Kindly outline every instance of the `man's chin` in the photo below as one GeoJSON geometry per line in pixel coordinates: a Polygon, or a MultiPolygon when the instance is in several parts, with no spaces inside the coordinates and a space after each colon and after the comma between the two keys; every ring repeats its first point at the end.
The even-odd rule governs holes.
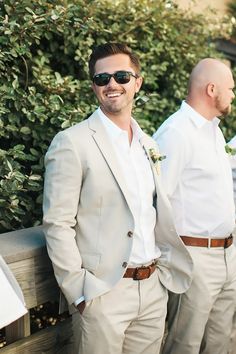
{"type": "Polygon", "coordinates": [[[220,111],[219,119],[223,119],[227,117],[231,112],[231,106],[230,106],[226,108],[225,109],[220,111]]]}

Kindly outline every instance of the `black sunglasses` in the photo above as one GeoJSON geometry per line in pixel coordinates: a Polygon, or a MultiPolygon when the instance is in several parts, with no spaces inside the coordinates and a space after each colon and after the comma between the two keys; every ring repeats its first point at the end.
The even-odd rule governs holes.
{"type": "Polygon", "coordinates": [[[118,84],[125,84],[129,82],[131,78],[131,76],[137,78],[138,78],[138,76],[128,71],[118,71],[113,74],[106,73],[102,73],[94,75],[93,80],[94,83],[98,86],[104,86],[108,84],[111,78],[112,76],[118,84]]]}

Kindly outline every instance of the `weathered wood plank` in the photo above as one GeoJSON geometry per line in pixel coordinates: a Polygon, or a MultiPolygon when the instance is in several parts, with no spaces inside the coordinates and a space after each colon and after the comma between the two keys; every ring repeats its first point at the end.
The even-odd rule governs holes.
{"type": "Polygon", "coordinates": [[[39,256],[37,256],[12,263],[8,264],[10,268],[15,276],[23,292],[25,299],[26,305],[28,309],[51,300],[55,300],[59,298],[59,289],[56,282],[53,271],[51,263],[45,249],[44,248],[44,253],[39,256]]]}
{"type": "Polygon", "coordinates": [[[18,320],[12,323],[8,326],[5,328],[6,332],[6,339],[8,344],[12,343],[19,339],[26,337],[30,335],[30,316],[29,312],[24,316],[22,317],[18,320]]]}
{"type": "Polygon", "coordinates": [[[45,237],[41,227],[36,227],[7,233],[0,235],[0,252],[15,276],[23,292],[25,299],[27,308],[29,309],[40,304],[42,304],[48,301],[58,299],[59,291],[54,275],[51,263],[47,254],[45,243],[45,237]]]}
{"type": "Polygon", "coordinates": [[[38,255],[44,252],[45,242],[45,237],[41,226],[35,227],[16,231],[0,234],[0,253],[3,257],[7,263],[11,263],[38,255]]]}
{"type": "MultiPolygon", "coordinates": [[[[59,289],[55,279],[51,262],[47,254],[45,243],[45,238],[41,227],[27,229],[11,232],[0,235],[0,252],[15,276],[23,292],[27,308],[29,309],[51,300],[54,301],[59,299],[59,289]]],[[[72,335],[71,322],[71,318],[55,326],[40,331],[30,336],[30,313],[6,327],[7,346],[1,349],[1,354],[7,353],[12,354],[29,354],[33,353],[64,354],[72,354],[72,351],[68,351],[70,339],[72,335]]]]}
{"type": "Polygon", "coordinates": [[[44,353],[51,354],[73,354],[72,345],[72,330],[71,317],[61,323],[55,326],[44,329],[30,336],[20,340],[5,347],[0,350],[1,354],[40,354],[44,353]]]}

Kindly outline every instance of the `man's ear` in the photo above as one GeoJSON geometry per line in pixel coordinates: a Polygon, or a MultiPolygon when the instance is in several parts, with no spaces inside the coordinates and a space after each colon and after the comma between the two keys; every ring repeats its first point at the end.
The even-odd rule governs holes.
{"type": "Polygon", "coordinates": [[[94,93],[95,93],[95,84],[93,83],[91,83],[91,87],[94,93]]]}
{"type": "Polygon", "coordinates": [[[137,78],[136,81],[136,87],[135,92],[138,93],[141,87],[143,82],[143,78],[141,76],[137,78]]]}
{"type": "Polygon", "coordinates": [[[206,92],[208,96],[213,97],[215,96],[216,87],[214,83],[209,83],[206,87],[206,92]]]}

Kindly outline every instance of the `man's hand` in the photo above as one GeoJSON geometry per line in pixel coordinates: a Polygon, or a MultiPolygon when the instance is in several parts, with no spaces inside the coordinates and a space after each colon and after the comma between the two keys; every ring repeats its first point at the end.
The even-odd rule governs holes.
{"type": "Polygon", "coordinates": [[[85,301],[83,301],[77,305],[77,308],[80,314],[82,315],[83,311],[84,311],[85,307],[86,306],[85,301]]]}

